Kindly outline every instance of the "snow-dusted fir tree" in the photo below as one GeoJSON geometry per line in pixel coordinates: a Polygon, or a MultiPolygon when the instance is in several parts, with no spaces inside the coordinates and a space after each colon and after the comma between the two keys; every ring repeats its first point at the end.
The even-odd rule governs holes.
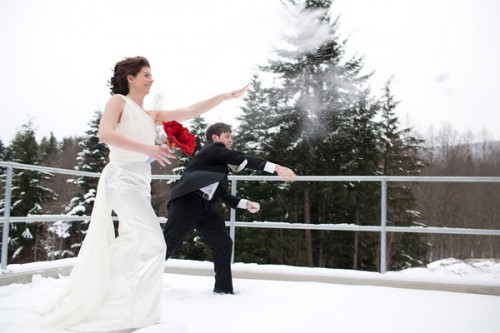
{"type": "MultiPolygon", "coordinates": [[[[83,171],[100,173],[106,165],[108,160],[109,150],[107,146],[99,141],[98,134],[99,123],[102,115],[101,111],[96,111],[89,123],[89,128],[86,132],[86,137],[79,143],[81,150],[77,157],[77,161],[76,170],[83,171]]],[[[67,211],[67,215],[91,215],[96,193],[98,178],[83,176],[69,180],[69,182],[78,186],[78,191],[74,198],[72,198],[68,206],[67,211]]],[[[67,228],[58,229],[69,239],[70,255],[76,255],[78,252],[87,229],[89,220],[84,222],[73,222],[65,224],[67,228]]]]}
{"type": "Polygon", "coordinates": [[[273,130],[269,128],[270,124],[275,123],[275,118],[278,113],[276,104],[277,100],[273,98],[272,89],[268,88],[264,88],[262,83],[258,75],[255,73],[251,80],[249,88],[243,99],[244,103],[242,107],[243,114],[237,118],[240,122],[239,126],[235,131],[233,140],[236,148],[241,151],[251,154],[266,158],[265,154],[267,154],[270,142],[278,129],[273,130]]]}
{"type": "MultiPolygon", "coordinates": [[[[395,101],[390,89],[390,79],[384,88],[384,94],[381,101],[382,105],[380,125],[381,129],[381,147],[382,157],[380,165],[380,173],[384,175],[401,176],[411,176],[418,175],[424,166],[424,162],[418,157],[424,141],[413,136],[411,128],[404,128],[400,127],[398,118],[394,112],[399,102],[395,101]]],[[[387,237],[387,266],[392,270],[402,269],[422,264],[422,259],[426,256],[427,244],[421,240],[420,234],[402,233],[389,233],[387,237]]],[[[387,223],[392,226],[408,226],[421,225],[419,221],[420,214],[415,209],[416,205],[414,195],[408,183],[390,183],[388,187],[388,200],[387,223]]]]}
{"type": "MultiPolygon", "coordinates": [[[[42,205],[46,202],[57,199],[57,194],[52,190],[40,185],[41,181],[51,179],[52,175],[48,173],[28,170],[14,170],[12,182],[11,201],[11,216],[25,216],[42,214],[42,205]]],[[[39,246],[44,233],[45,227],[43,223],[16,223],[11,225],[9,236],[9,263],[20,263],[38,260],[46,257],[43,247],[39,246]]],[[[36,140],[36,134],[32,122],[28,120],[15,135],[10,147],[13,162],[25,164],[36,165],[40,164],[40,156],[39,145],[36,140]]],[[[0,203],[0,213],[4,212],[4,199],[0,203]]]]}
{"type": "MultiPolygon", "coordinates": [[[[295,29],[291,29],[266,65],[259,68],[272,77],[272,84],[267,83],[265,105],[258,107],[247,104],[241,124],[252,124],[259,110],[268,113],[265,127],[258,130],[268,135],[264,149],[268,159],[291,167],[301,174],[312,175],[351,174],[355,172],[367,173],[366,169],[371,166],[369,173],[375,173],[377,153],[376,148],[377,137],[376,126],[372,125],[376,111],[370,99],[366,76],[360,74],[363,67],[362,59],[356,57],[345,59],[344,43],[337,36],[337,22],[329,14],[331,1],[320,0],[316,1],[289,1],[288,9],[295,29]]],[[[284,193],[276,193],[267,197],[276,201],[268,212],[274,211],[282,216],[270,216],[269,219],[283,220],[284,215],[291,220],[305,223],[353,220],[354,208],[345,205],[349,195],[342,184],[294,183],[284,199],[284,193]],[[275,210],[281,204],[281,213],[275,210]],[[284,200],[278,204],[279,197],[284,200]]],[[[284,253],[278,248],[272,250],[289,263],[335,267],[352,267],[352,257],[342,253],[344,248],[352,247],[352,237],[342,235],[343,239],[330,240],[332,233],[318,232],[315,239],[310,231],[304,231],[300,241],[288,241],[279,234],[277,245],[288,247],[284,253]]]]}
{"type": "MultiPolygon", "coordinates": [[[[241,122],[233,135],[234,149],[278,163],[282,163],[282,159],[277,159],[271,155],[273,141],[276,140],[275,136],[279,134],[281,124],[277,123],[276,119],[280,113],[280,99],[275,98],[273,88],[265,87],[259,76],[255,74],[251,80],[249,88],[243,99],[242,115],[237,119],[241,122]]],[[[290,232],[285,238],[282,230],[277,231],[265,229],[242,228],[237,234],[237,243],[236,260],[245,262],[260,263],[292,263],[284,260],[286,253],[290,254],[288,245],[301,243],[301,238],[292,239],[290,232]]],[[[287,221],[287,213],[289,209],[287,193],[289,186],[274,182],[254,182],[240,181],[237,188],[239,194],[252,200],[261,201],[261,211],[256,214],[250,214],[243,210],[236,210],[237,220],[250,221],[258,220],[259,221],[268,220],[287,221]]],[[[264,175],[260,172],[255,172],[251,170],[243,170],[237,174],[251,174],[264,175]]]]}
{"type": "MultiPolygon", "coordinates": [[[[292,167],[301,175],[378,175],[383,153],[381,144],[382,128],[377,117],[382,106],[371,94],[368,80],[371,76],[362,74],[364,63],[358,55],[351,58],[345,56],[345,41],[340,40],[337,34],[338,23],[331,15],[331,0],[292,0],[288,5],[291,21],[296,23],[265,65],[259,68],[266,73],[266,77],[272,76],[271,83],[256,79],[249,92],[253,100],[247,100],[241,119],[242,137],[250,141],[242,144],[251,149],[253,145],[262,150],[267,159],[292,167]]],[[[275,192],[271,189],[267,189],[266,201],[272,202],[269,208],[265,202],[259,220],[283,220],[283,214],[291,220],[306,223],[333,223],[346,222],[364,225],[379,224],[380,188],[374,183],[340,183],[298,182],[293,184],[288,192],[275,192]]],[[[288,260],[288,264],[301,264],[345,268],[378,269],[378,236],[370,233],[341,233],[305,231],[299,241],[291,231],[286,237],[277,232],[275,242],[269,242],[268,253],[275,261],[288,260]]],[[[249,195],[259,195],[258,187],[247,186],[253,191],[249,195]]]]}
{"type": "Polygon", "coordinates": [[[58,143],[57,140],[54,135],[51,131],[49,138],[48,138],[44,136],[41,141],[39,146],[40,150],[40,153],[41,161],[45,163],[50,162],[50,160],[54,158],[55,156],[59,151],[58,143]]]}
{"type": "Polygon", "coordinates": [[[1,161],[5,161],[8,160],[9,152],[9,148],[5,146],[2,140],[0,140],[0,159],[1,161]]]}

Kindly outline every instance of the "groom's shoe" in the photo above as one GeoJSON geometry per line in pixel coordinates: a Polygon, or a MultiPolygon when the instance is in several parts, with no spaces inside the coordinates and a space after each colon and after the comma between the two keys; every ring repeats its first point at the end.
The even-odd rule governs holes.
{"type": "Polygon", "coordinates": [[[226,295],[226,294],[235,295],[235,292],[231,290],[232,291],[223,290],[218,288],[214,288],[213,291],[215,294],[226,295]]]}

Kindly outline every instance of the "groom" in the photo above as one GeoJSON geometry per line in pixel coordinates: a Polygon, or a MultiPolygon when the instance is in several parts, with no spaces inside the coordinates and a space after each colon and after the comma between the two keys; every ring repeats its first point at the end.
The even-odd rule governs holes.
{"type": "Polygon", "coordinates": [[[174,188],[168,204],[168,218],[164,233],[167,246],[166,259],[170,258],[174,251],[180,246],[191,231],[195,228],[199,231],[212,252],[214,262],[215,278],[214,292],[220,294],[234,294],[231,269],[232,241],[227,231],[224,218],[214,210],[213,205],[219,199],[234,209],[238,208],[245,209],[254,214],[259,211],[260,205],[256,202],[236,197],[227,192],[225,188],[227,181],[228,167],[238,172],[244,168],[272,173],[276,172],[282,179],[292,181],[296,179],[296,175],[291,169],[230,149],[232,143],[231,126],[224,123],[215,123],[208,128],[206,132],[207,143],[192,159],[178,182],[174,188]]]}

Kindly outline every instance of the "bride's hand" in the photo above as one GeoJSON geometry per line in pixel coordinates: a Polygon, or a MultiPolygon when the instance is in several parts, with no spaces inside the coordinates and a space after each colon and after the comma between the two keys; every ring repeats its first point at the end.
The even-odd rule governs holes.
{"type": "Polygon", "coordinates": [[[249,88],[249,87],[248,83],[247,85],[240,89],[224,93],[222,95],[226,101],[227,100],[241,97],[249,88]]]}
{"type": "Polygon", "coordinates": [[[175,155],[171,154],[167,149],[161,146],[155,145],[153,146],[148,146],[148,150],[147,155],[153,158],[159,162],[162,167],[166,166],[166,164],[173,164],[169,161],[169,157],[171,159],[176,159],[175,155]]]}

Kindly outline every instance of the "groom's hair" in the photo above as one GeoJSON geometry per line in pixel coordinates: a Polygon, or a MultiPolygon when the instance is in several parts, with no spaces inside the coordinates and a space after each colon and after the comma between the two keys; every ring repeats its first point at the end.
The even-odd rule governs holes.
{"type": "Polygon", "coordinates": [[[206,136],[207,142],[212,142],[212,135],[216,135],[219,136],[224,133],[231,133],[232,131],[231,126],[227,124],[220,122],[213,124],[209,126],[206,132],[206,136]]]}

